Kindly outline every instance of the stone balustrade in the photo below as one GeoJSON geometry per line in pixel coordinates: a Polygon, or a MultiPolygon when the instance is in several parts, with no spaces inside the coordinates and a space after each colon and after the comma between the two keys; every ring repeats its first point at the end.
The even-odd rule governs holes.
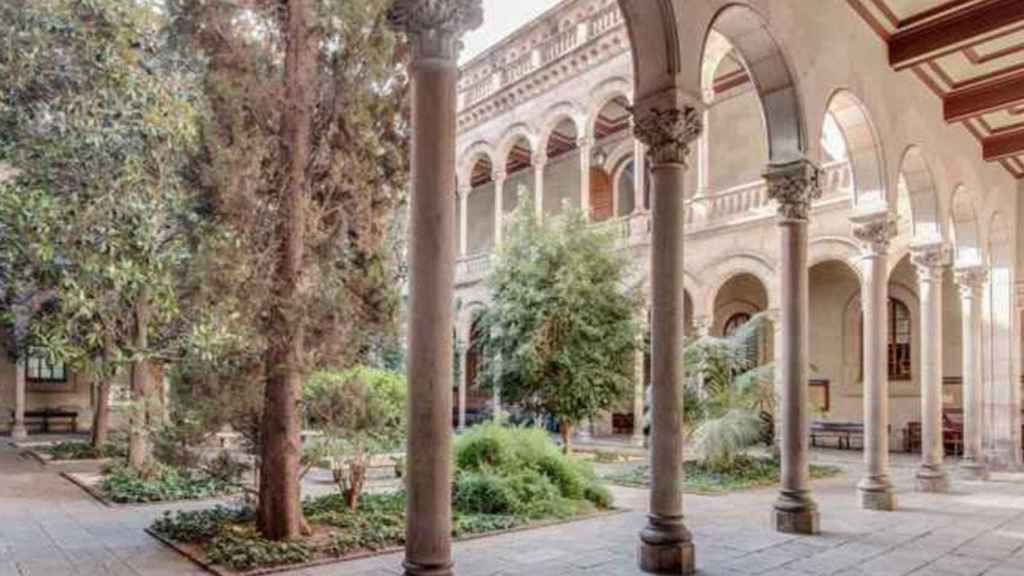
{"type": "MultiPolygon", "coordinates": [[[[724,228],[760,220],[771,221],[776,217],[775,203],[768,198],[767,185],[763,179],[712,194],[694,198],[686,203],[685,221],[688,234],[715,228],[724,228]]],[[[622,241],[623,248],[648,243],[651,230],[651,214],[647,211],[638,211],[628,215],[608,220],[594,225],[615,228],[622,241]]],[[[847,161],[837,161],[822,166],[824,177],[822,202],[851,196],[853,191],[851,164],[847,161]]],[[[459,260],[456,269],[456,278],[460,284],[472,283],[482,279],[491,266],[491,254],[472,254],[459,260]]]]}

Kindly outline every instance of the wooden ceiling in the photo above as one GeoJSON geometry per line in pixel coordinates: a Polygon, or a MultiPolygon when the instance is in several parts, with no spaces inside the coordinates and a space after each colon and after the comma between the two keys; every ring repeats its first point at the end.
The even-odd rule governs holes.
{"type": "Polygon", "coordinates": [[[942,100],[945,122],[962,124],[979,140],[984,161],[999,163],[1018,179],[1024,178],[1024,0],[846,0],[888,45],[890,66],[897,71],[910,70],[942,100]]]}

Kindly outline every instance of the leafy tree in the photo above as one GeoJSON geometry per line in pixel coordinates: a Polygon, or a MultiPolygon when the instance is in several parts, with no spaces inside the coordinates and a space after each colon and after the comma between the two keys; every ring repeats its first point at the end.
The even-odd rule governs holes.
{"type": "Polygon", "coordinates": [[[176,302],[176,271],[184,256],[181,229],[188,224],[189,197],[182,183],[182,170],[196,136],[189,80],[166,56],[160,33],[162,14],[151,2],[110,0],[11,0],[0,7],[0,93],[0,163],[12,166],[17,174],[0,185],[0,220],[19,234],[17,243],[4,243],[4,261],[20,265],[7,269],[9,284],[23,294],[46,294],[50,307],[35,308],[29,340],[98,379],[100,403],[96,415],[94,443],[105,441],[108,383],[121,364],[131,364],[133,409],[129,454],[130,465],[140,470],[146,463],[153,360],[161,361],[172,339],[176,302]]]}
{"type": "Polygon", "coordinates": [[[632,385],[634,352],[638,343],[639,290],[628,285],[630,257],[618,248],[614,228],[588,225],[579,209],[538,222],[528,199],[522,196],[487,282],[492,294],[492,304],[482,316],[483,344],[483,375],[489,386],[500,386],[503,399],[531,410],[548,413],[558,421],[567,453],[572,425],[612,407],[632,385]]]}
{"type": "Polygon", "coordinates": [[[305,383],[303,389],[303,406],[311,425],[325,433],[326,437],[315,452],[331,460],[332,468],[350,509],[355,510],[366,482],[368,469],[373,457],[396,449],[404,442],[406,428],[407,394],[405,379],[399,374],[388,371],[359,367],[343,371],[323,371],[313,374],[305,383]]]}
{"type": "MultiPolygon", "coordinates": [[[[406,82],[398,43],[385,25],[386,0],[290,0],[282,3],[259,0],[174,0],[168,5],[175,22],[175,38],[200,55],[193,64],[203,83],[202,150],[191,181],[205,199],[204,223],[210,230],[200,237],[192,265],[190,300],[200,327],[188,337],[196,366],[207,364],[218,377],[208,379],[209,386],[234,386],[243,381],[254,393],[263,392],[259,444],[261,463],[258,527],[265,538],[280,540],[298,537],[303,523],[299,503],[299,400],[303,375],[320,368],[346,368],[372,357],[385,358],[397,336],[401,209],[408,177],[406,82]],[[208,343],[229,353],[225,356],[203,351],[208,343]],[[235,333],[246,337],[233,342],[221,335],[235,333]]],[[[204,379],[201,370],[191,370],[190,378],[204,379]]]]}

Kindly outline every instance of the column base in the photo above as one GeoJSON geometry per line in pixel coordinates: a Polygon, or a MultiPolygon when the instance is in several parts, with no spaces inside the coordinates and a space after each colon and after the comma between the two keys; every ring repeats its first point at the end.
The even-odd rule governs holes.
{"type": "Polygon", "coordinates": [[[684,525],[682,516],[664,517],[650,513],[647,526],[641,531],[638,552],[638,566],[643,571],[655,574],[691,575],[696,573],[695,562],[695,550],[690,533],[684,525]]]}
{"type": "Polygon", "coordinates": [[[633,435],[631,438],[631,444],[636,447],[644,447],[645,443],[645,437],[641,434],[637,435],[633,435]]]}
{"type": "Polygon", "coordinates": [[[780,533],[806,535],[817,535],[820,531],[820,523],[818,509],[806,490],[784,490],[780,494],[778,499],[773,506],[772,519],[772,525],[774,530],[780,533]]]}
{"type": "Polygon", "coordinates": [[[638,564],[640,569],[645,572],[655,574],[692,575],[696,574],[695,555],[695,549],[692,542],[688,542],[673,544],[657,545],[641,542],[638,549],[638,564]]]}
{"type": "Polygon", "coordinates": [[[896,509],[896,502],[892,487],[887,479],[866,478],[860,482],[857,488],[859,500],[859,504],[862,509],[880,511],[892,511],[896,509]]]}
{"type": "Polygon", "coordinates": [[[403,561],[404,576],[454,576],[453,564],[449,563],[441,565],[425,565],[417,564],[408,560],[403,561]]]}
{"type": "Polygon", "coordinates": [[[28,437],[28,433],[27,428],[23,425],[15,425],[11,431],[11,435],[12,439],[17,440],[23,440],[28,437]]]}
{"type": "Polygon", "coordinates": [[[972,461],[960,463],[959,472],[961,477],[966,480],[971,481],[984,481],[989,480],[990,476],[988,467],[985,464],[972,461]]]}
{"type": "Polygon", "coordinates": [[[941,467],[921,467],[916,474],[916,488],[918,492],[935,493],[948,493],[951,489],[949,477],[941,467]]]}

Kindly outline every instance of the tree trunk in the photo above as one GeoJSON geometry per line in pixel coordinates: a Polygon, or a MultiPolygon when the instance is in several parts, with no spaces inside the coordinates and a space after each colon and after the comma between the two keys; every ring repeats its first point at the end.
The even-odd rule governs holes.
{"type": "Polygon", "coordinates": [[[148,410],[148,400],[150,371],[146,357],[148,345],[149,299],[149,287],[143,287],[137,299],[135,307],[135,329],[134,358],[131,371],[131,388],[132,414],[130,419],[129,446],[129,464],[134,470],[143,471],[148,463],[149,455],[146,418],[148,410]]]}
{"type": "Polygon", "coordinates": [[[307,179],[306,170],[311,154],[312,94],[316,85],[317,46],[311,25],[311,10],[308,0],[288,0],[286,9],[284,97],[281,130],[281,142],[285,179],[279,226],[280,242],[279,258],[275,273],[275,299],[270,310],[269,341],[265,362],[267,374],[261,448],[262,460],[257,523],[264,538],[281,541],[298,538],[302,532],[303,522],[300,503],[300,430],[298,405],[301,389],[301,359],[304,346],[304,318],[301,293],[305,234],[307,179]]]}
{"type": "Polygon", "coordinates": [[[104,338],[104,345],[101,358],[101,367],[96,392],[96,403],[93,422],[91,442],[93,447],[98,449],[107,444],[109,440],[109,406],[110,380],[113,376],[109,369],[111,359],[113,355],[113,345],[112,338],[107,334],[104,338]]]}
{"type": "Polygon", "coordinates": [[[567,455],[571,453],[571,440],[572,426],[570,422],[566,421],[561,421],[559,424],[559,429],[563,444],[563,453],[567,455]]]}

